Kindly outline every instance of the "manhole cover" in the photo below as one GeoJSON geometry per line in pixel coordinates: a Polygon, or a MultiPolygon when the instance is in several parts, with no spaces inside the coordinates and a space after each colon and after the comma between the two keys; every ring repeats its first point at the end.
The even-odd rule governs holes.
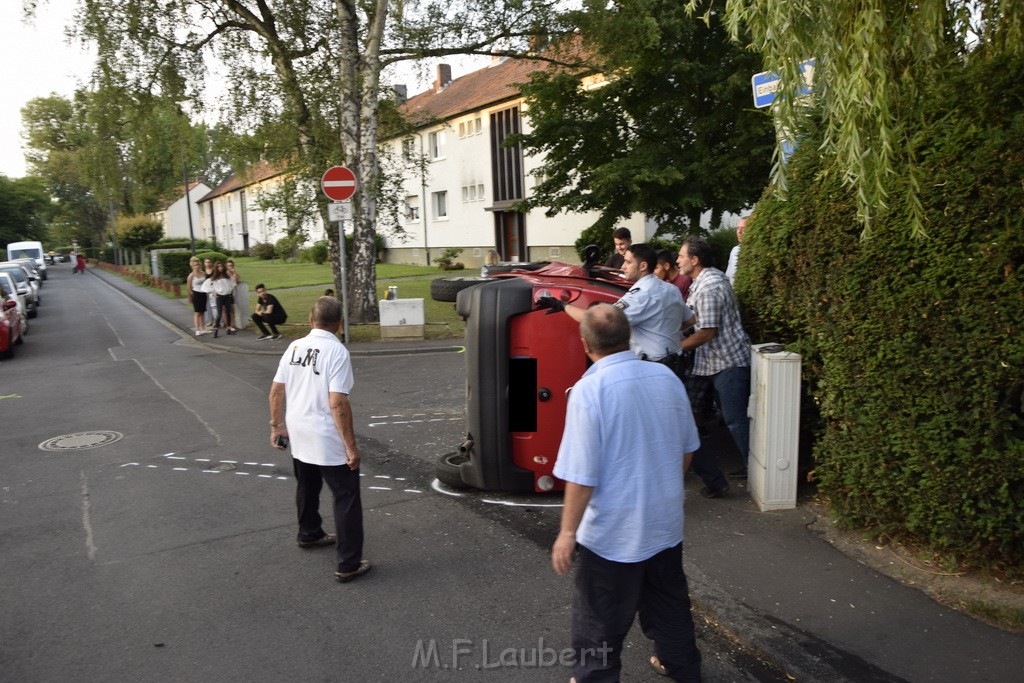
{"type": "Polygon", "coordinates": [[[39,449],[49,451],[82,450],[104,446],[118,441],[123,438],[123,434],[112,431],[90,431],[63,435],[52,438],[39,444],[39,449]]]}

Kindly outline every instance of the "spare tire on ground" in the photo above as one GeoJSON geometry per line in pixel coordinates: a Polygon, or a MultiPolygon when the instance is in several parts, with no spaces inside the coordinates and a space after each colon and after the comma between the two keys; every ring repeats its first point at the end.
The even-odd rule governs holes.
{"type": "Polygon", "coordinates": [[[489,281],[487,278],[479,277],[457,277],[455,278],[438,278],[431,281],[430,291],[432,300],[443,302],[456,302],[458,293],[464,289],[489,281]]]}

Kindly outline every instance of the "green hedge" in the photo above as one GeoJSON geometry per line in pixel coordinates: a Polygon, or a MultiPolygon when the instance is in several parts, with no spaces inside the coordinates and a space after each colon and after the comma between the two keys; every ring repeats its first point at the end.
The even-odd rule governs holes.
{"type": "Polygon", "coordinates": [[[915,240],[899,203],[908,180],[893,178],[888,190],[894,209],[874,222],[870,236],[862,240],[852,194],[818,150],[819,139],[806,139],[790,162],[789,199],[783,202],[767,194],[758,205],[745,237],[737,285],[756,338],[793,341],[792,348],[805,356],[805,373],[821,412],[821,435],[814,452],[815,475],[833,511],[846,526],[871,530],[877,538],[900,538],[936,552],[948,566],[985,567],[1021,575],[1024,560],[1024,263],[1024,87],[1019,79],[1024,59],[976,64],[961,74],[951,70],[945,83],[922,84],[930,96],[915,135],[928,237],[915,240]]]}

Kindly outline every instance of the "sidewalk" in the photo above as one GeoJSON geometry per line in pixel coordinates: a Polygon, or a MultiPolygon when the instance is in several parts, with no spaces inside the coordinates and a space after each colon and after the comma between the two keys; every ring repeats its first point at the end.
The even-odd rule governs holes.
{"type": "MultiPolygon", "coordinates": [[[[759,513],[741,482],[727,498],[711,500],[697,496],[697,480],[688,479],[686,514],[686,568],[697,617],[711,620],[797,681],[940,681],[947,683],[1024,681],[1024,634],[1007,633],[937,604],[920,591],[884,576],[831,546],[810,526],[817,520],[814,510],[806,504],[792,510],[759,513]]],[[[191,336],[191,311],[179,301],[170,300],[98,268],[87,270],[191,336]]],[[[287,341],[258,341],[251,327],[232,336],[193,338],[211,348],[279,357],[287,341]]],[[[348,345],[353,355],[427,353],[459,350],[459,339],[409,343],[377,342],[348,345]]],[[[728,439],[722,429],[717,438],[728,439]]]]}

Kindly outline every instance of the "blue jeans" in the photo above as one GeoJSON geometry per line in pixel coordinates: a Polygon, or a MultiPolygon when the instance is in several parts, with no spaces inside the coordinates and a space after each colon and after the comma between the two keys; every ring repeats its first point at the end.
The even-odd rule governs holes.
{"type": "MultiPolygon", "coordinates": [[[[714,387],[721,416],[729,430],[742,458],[743,468],[746,469],[749,455],[749,418],[747,412],[750,394],[751,369],[748,365],[726,369],[710,377],[714,387]]],[[[718,466],[715,456],[702,446],[694,455],[691,468],[704,482],[707,487],[713,490],[723,490],[727,485],[727,481],[718,466]]]]}

